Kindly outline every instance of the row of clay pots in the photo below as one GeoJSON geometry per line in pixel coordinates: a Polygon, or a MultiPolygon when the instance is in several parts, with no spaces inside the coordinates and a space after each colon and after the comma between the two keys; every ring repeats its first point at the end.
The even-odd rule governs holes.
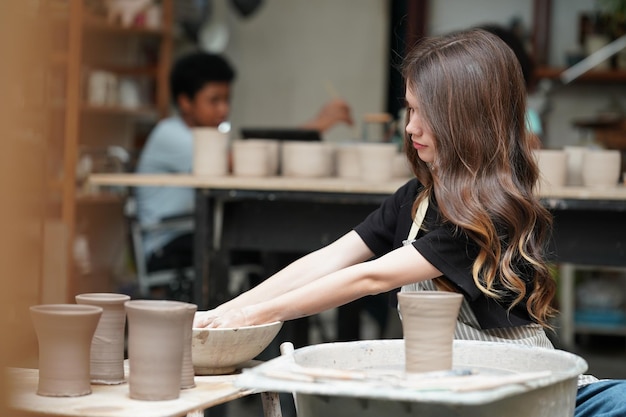
{"type": "Polygon", "coordinates": [[[621,152],[617,150],[594,149],[572,146],[567,146],[562,149],[543,149],[534,151],[540,173],[540,187],[563,186],[608,187],[616,186],[620,180],[621,170],[621,152]]]}
{"type": "Polygon", "coordinates": [[[280,175],[287,177],[310,178],[337,177],[378,182],[387,181],[393,178],[405,178],[411,176],[411,170],[404,154],[398,152],[397,145],[390,143],[339,143],[296,141],[284,141],[261,139],[234,140],[230,146],[228,136],[214,129],[206,128],[194,129],[194,138],[195,144],[193,170],[195,175],[210,176],[223,176],[229,174],[228,155],[232,153],[232,175],[244,177],[264,177],[280,175]]]}
{"type": "Polygon", "coordinates": [[[128,295],[109,293],[89,293],[75,296],[77,304],[50,304],[34,306],[30,308],[39,346],[39,377],[37,394],[44,396],[83,396],[91,393],[91,384],[124,384],[124,349],[126,316],[128,320],[129,393],[131,398],[141,400],[166,400],[178,398],[181,389],[195,387],[191,350],[192,324],[197,305],[182,302],[159,300],[131,300],[128,295]]]}

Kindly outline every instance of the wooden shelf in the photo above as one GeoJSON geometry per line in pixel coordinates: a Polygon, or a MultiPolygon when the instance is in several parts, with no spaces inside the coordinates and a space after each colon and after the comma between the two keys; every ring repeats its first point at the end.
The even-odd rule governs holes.
{"type": "MultiPolygon", "coordinates": [[[[626,82],[626,70],[592,70],[580,76],[577,80],[573,81],[574,83],[589,82],[604,82],[608,83],[617,82],[626,82]]],[[[565,68],[547,67],[538,67],[535,72],[535,77],[538,79],[558,79],[565,68]]]]}
{"type": "Polygon", "coordinates": [[[83,24],[84,29],[88,31],[102,32],[106,32],[110,34],[127,35],[163,36],[167,36],[171,35],[171,30],[164,28],[151,28],[136,26],[125,27],[120,25],[111,24],[103,18],[88,15],[84,17],[83,24]]]}
{"type": "Polygon", "coordinates": [[[88,63],[89,68],[96,68],[100,70],[104,70],[110,72],[120,75],[137,76],[143,76],[157,78],[159,69],[156,65],[149,65],[137,67],[132,67],[114,66],[105,64],[95,63],[88,63]]]}
{"type": "Polygon", "coordinates": [[[158,109],[151,107],[127,108],[119,106],[98,106],[87,104],[82,104],[81,110],[86,113],[101,114],[119,115],[126,116],[138,116],[152,118],[158,118],[158,109]]]}

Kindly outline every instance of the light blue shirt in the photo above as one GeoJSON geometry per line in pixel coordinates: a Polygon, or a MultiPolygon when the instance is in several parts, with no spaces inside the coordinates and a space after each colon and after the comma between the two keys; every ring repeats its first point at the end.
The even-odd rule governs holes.
{"type": "MultiPolygon", "coordinates": [[[[142,174],[161,174],[192,173],[194,141],[191,130],[180,117],[174,116],[160,121],[150,134],[139,159],[136,171],[142,174]]],[[[178,187],[137,187],[136,191],[137,201],[137,214],[141,225],[151,225],[159,223],[162,219],[174,216],[190,215],[194,212],[195,200],[194,190],[190,188],[178,187]]],[[[193,230],[193,221],[191,220],[186,224],[179,228],[147,232],[143,239],[145,255],[148,256],[182,234],[189,233],[193,230]]]]}

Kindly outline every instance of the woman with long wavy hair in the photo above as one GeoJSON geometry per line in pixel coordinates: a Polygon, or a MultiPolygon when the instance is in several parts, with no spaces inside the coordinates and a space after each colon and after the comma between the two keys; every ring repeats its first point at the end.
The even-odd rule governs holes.
{"type": "MultiPolygon", "coordinates": [[[[473,30],[441,37],[424,39],[407,55],[402,69],[405,80],[407,115],[405,150],[415,176],[386,200],[360,224],[336,241],[295,261],[257,286],[213,310],[197,313],[194,326],[233,327],[294,319],[318,313],[365,296],[395,289],[455,291],[464,296],[455,331],[455,338],[520,344],[551,348],[551,343],[544,332],[555,312],[551,305],[556,290],[545,259],[552,218],[533,193],[539,172],[532,154],[533,141],[527,133],[525,120],[526,90],[520,66],[512,50],[499,37],[482,30],[473,30]],[[411,231],[418,208],[427,207],[419,230],[411,231]]],[[[580,386],[596,381],[590,375],[579,378],[580,386]]],[[[576,416],[588,416],[585,406],[581,400],[576,416]]],[[[621,390],[619,383],[607,389],[621,390]]],[[[592,409],[597,401],[585,402],[592,409]]]]}

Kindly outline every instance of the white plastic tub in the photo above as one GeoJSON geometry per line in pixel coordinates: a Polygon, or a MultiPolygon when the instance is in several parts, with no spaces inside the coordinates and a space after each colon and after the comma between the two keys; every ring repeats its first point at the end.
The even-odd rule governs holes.
{"type": "Polygon", "coordinates": [[[404,367],[404,340],[376,340],[353,342],[323,344],[306,347],[267,362],[243,373],[236,382],[238,386],[266,391],[295,393],[298,417],[389,416],[449,417],[457,416],[470,417],[572,417],[574,409],[578,375],[587,370],[587,364],[582,358],[564,351],[488,342],[455,341],[453,351],[453,369],[458,370],[471,370],[477,374],[502,376],[503,384],[491,388],[466,391],[443,389],[416,389],[373,380],[357,380],[333,378],[317,378],[314,382],[297,373],[290,374],[296,365],[308,369],[356,370],[366,374],[387,369],[400,375],[404,367]],[[542,370],[541,376],[522,383],[505,383],[507,376],[539,375],[542,370]]]}

